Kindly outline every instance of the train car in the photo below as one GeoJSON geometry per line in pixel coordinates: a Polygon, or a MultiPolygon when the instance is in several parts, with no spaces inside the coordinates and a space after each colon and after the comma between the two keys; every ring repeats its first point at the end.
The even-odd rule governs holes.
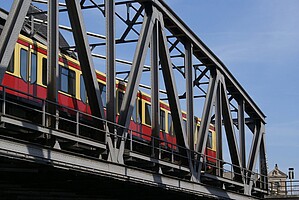
{"type": "MultiPolygon", "coordinates": [[[[23,93],[11,91],[9,93],[14,96],[29,104],[35,101],[34,97],[42,99],[46,99],[47,95],[47,51],[46,46],[23,35],[20,35],[16,44],[12,59],[8,67],[2,85],[23,93]]],[[[59,54],[59,61],[58,99],[58,104],[66,108],[77,110],[91,115],[82,74],[79,63],[76,59],[64,54],[59,54]]],[[[131,119],[130,128],[133,132],[134,137],[138,138],[141,142],[151,142],[151,97],[146,93],[139,91],[136,98],[136,104],[131,119]]],[[[167,103],[160,101],[160,145],[165,148],[177,150],[175,133],[173,127],[170,109],[167,103]]],[[[213,126],[211,125],[209,131],[206,150],[207,162],[214,164],[216,156],[216,134],[213,126]]],[[[116,87],[117,99],[116,103],[117,113],[116,120],[118,119],[118,115],[125,91],[125,84],[116,80],[116,87]]],[[[105,74],[97,71],[97,77],[103,103],[106,106],[106,78],[105,74]]],[[[196,126],[195,135],[196,137],[200,124],[200,120],[196,117],[195,122],[196,126]]],[[[186,113],[182,111],[183,115],[184,125],[186,129],[186,113]]],[[[72,118],[71,114],[65,112],[72,118]]],[[[38,102],[34,102],[36,103],[38,107],[38,102]]]]}

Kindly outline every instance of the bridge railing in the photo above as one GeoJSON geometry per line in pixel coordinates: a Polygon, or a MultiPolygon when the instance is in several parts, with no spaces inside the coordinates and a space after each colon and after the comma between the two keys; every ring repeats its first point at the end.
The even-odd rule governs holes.
{"type": "Polygon", "coordinates": [[[279,181],[273,181],[269,182],[269,187],[270,195],[277,196],[299,196],[299,180],[293,180],[281,181],[277,180],[279,181]]]}
{"type": "MultiPolygon", "coordinates": [[[[179,166],[177,169],[181,170],[185,168],[187,173],[177,173],[176,176],[180,176],[188,174],[189,165],[191,161],[196,172],[200,158],[204,161],[201,173],[216,177],[220,177],[224,180],[229,180],[235,182],[239,182],[240,185],[251,182],[255,187],[267,191],[267,178],[255,172],[248,171],[232,164],[208,155],[189,150],[183,147],[179,146],[166,139],[166,135],[162,138],[153,137],[138,130],[129,129],[103,119],[98,118],[87,113],[55,103],[49,101],[30,94],[2,86],[0,86],[1,117],[6,116],[21,121],[23,127],[25,122],[32,125],[24,128],[28,129],[35,128],[35,131],[39,131],[43,128],[47,128],[61,132],[62,134],[56,134],[54,138],[59,139],[61,148],[72,151],[79,143],[88,146],[87,156],[99,156],[97,152],[101,144],[106,146],[107,136],[126,141],[125,150],[138,153],[151,158],[151,162],[153,160],[161,161],[157,164],[159,165],[163,162],[179,166]],[[121,135],[114,131],[107,132],[106,127],[115,127],[116,130],[121,129],[127,134],[121,135]],[[55,108],[55,112],[49,112],[49,107],[55,108]],[[104,127],[97,126],[104,123],[104,127]],[[70,143],[74,145],[70,148],[70,143]]],[[[23,135],[18,137],[24,139],[23,135]]],[[[30,140],[33,138],[30,135],[30,140]]],[[[10,122],[15,123],[15,121],[10,122]]]]}

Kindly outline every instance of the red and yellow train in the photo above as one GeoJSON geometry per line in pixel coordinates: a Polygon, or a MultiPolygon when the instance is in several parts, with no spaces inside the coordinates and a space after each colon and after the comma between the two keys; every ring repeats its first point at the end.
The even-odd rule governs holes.
{"type": "MultiPolygon", "coordinates": [[[[46,99],[47,95],[47,51],[46,46],[23,35],[20,35],[16,44],[13,56],[7,70],[2,84],[7,87],[39,98],[46,99]]],[[[91,114],[89,107],[82,75],[79,63],[76,59],[66,55],[60,55],[59,60],[59,79],[58,103],[63,106],[91,114]]],[[[144,141],[149,141],[151,137],[151,97],[143,92],[139,91],[136,100],[136,105],[131,120],[130,129],[134,131],[135,136],[144,141]],[[138,135],[138,132],[143,133],[138,135]]],[[[160,100],[160,138],[164,143],[164,148],[175,148],[176,142],[169,105],[160,100]]],[[[206,153],[208,156],[207,160],[211,163],[215,163],[216,153],[216,134],[213,126],[211,124],[210,127],[207,143],[206,153]]],[[[105,84],[106,80],[105,74],[97,71],[97,78],[101,92],[102,99],[104,106],[106,103],[106,88],[105,84]]],[[[116,80],[117,101],[116,106],[118,113],[124,94],[125,84],[116,80]]],[[[200,125],[200,120],[196,119],[195,141],[200,125]]],[[[184,123],[186,127],[186,113],[183,111],[184,123]]],[[[15,92],[10,92],[22,98],[22,94],[15,92]]]]}

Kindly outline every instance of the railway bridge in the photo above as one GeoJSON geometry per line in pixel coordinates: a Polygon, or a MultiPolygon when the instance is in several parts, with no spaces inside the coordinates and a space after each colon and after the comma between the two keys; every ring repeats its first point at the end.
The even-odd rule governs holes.
{"type": "Polygon", "coordinates": [[[175,13],[163,0],[50,0],[15,0],[1,4],[0,23],[1,32],[0,39],[0,174],[0,195],[5,199],[148,199],[154,198],[179,199],[259,199],[268,194],[267,166],[265,140],[265,116],[223,63],[175,13]]]}

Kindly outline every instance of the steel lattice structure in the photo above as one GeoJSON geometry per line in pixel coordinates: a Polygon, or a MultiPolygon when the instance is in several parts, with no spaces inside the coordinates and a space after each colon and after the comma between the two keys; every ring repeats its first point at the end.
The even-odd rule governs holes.
{"type": "MultiPolygon", "coordinates": [[[[57,94],[58,60],[59,50],[74,53],[79,59],[92,113],[96,117],[106,119],[110,124],[101,123],[97,126],[107,132],[106,143],[109,156],[107,160],[116,163],[124,164],[124,156],[128,139],[128,128],[136,100],[138,90],[148,90],[151,95],[152,115],[152,137],[159,137],[160,125],[160,100],[163,99],[169,103],[178,145],[181,147],[180,151],[187,159],[192,181],[201,183],[204,160],[200,155],[204,155],[210,124],[214,124],[217,135],[217,175],[219,179],[223,178],[223,166],[225,162],[223,156],[223,143],[227,146],[233,169],[234,181],[240,183],[242,189],[246,195],[251,195],[256,185],[254,181],[256,164],[258,163],[261,184],[260,189],[267,194],[267,167],[265,141],[265,116],[246,92],[221,61],[166,4],[163,0],[134,0],[130,1],[118,0],[107,0],[103,1],[89,0],[65,0],[65,4],[57,0],[45,1],[41,0],[14,0],[13,4],[0,37],[0,81],[2,81],[13,52],[14,46],[21,31],[31,33],[32,38],[37,38],[42,41],[35,32],[34,26],[41,25],[47,26],[47,39],[42,42],[48,46],[48,66],[52,66],[48,73],[48,101],[57,102],[57,94]],[[101,99],[95,71],[95,63],[103,59],[106,63],[107,105],[101,99]],[[116,96],[115,83],[116,79],[126,82],[126,90],[120,109],[119,118],[116,122],[116,96]],[[96,26],[105,27],[105,35],[87,30],[84,17],[88,11],[96,12],[99,16],[92,24],[96,26]],[[69,46],[60,46],[59,41],[59,31],[70,32],[74,43],[69,46]],[[48,3],[47,11],[40,11],[36,13],[27,13],[32,3],[43,6],[48,3]],[[59,24],[59,17],[63,14],[70,16],[69,22],[70,27],[59,24]],[[117,58],[120,53],[125,54],[121,48],[126,49],[132,48],[133,54],[122,59],[117,58]],[[199,132],[195,136],[194,119],[195,115],[201,119],[199,132]],[[186,108],[187,118],[187,129],[184,128],[181,108],[186,108]],[[40,14],[47,14],[48,20],[41,20],[34,17],[40,14]],[[251,145],[250,151],[246,153],[246,145],[251,145]],[[252,140],[245,137],[248,131],[252,140]],[[106,106],[106,117],[103,111],[106,106]],[[121,22],[122,26],[115,26],[121,22]],[[143,84],[143,80],[149,84],[143,84]],[[223,139],[224,135],[227,141],[223,139]]],[[[48,112],[55,114],[55,107],[48,106],[48,112]]],[[[53,125],[51,116],[48,120],[49,127],[53,125]]],[[[157,155],[147,155],[157,159],[157,155]]],[[[157,142],[152,146],[158,146],[157,142]]]]}

